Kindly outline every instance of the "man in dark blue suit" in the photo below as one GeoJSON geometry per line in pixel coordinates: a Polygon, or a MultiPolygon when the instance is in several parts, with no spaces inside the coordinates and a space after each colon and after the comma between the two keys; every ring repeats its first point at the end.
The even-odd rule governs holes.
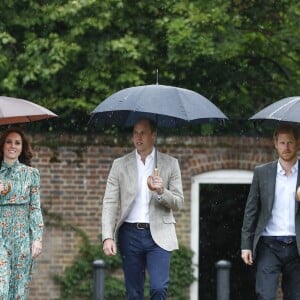
{"type": "Polygon", "coordinates": [[[241,240],[241,256],[244,262],[248,265],[254,265],[256,269],[256,293],[259,300],[276,300],[280,274],[282,274],[282,288],[285,299],[293,300],[300,299],[300,258],[299,254],[300,244],[300,213],[298,209],[298,202],[296,190],[300,183],[299,168],[299,164],[297,156],[298,142],[298,133],[296,128],[291,125],[285,124],[278,127],[274,133],[274,145],[279,157],[278,160],[259,166],[254,169],[254,174],[245,209],[241,240]]]}

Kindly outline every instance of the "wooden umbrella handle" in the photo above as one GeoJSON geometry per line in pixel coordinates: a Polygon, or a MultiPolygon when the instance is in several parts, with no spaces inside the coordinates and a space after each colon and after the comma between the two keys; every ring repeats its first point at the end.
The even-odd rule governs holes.
{"type": "Polygon", "coordinates": [[[147,184],[149,189],[152,191],[156,190],[155,189],[152,184],[153,178],[154,176],[158,176],[158,168],[155,168],[154,170],[154,174],[153,176],[149,176],[147,180],[147,184]]]}

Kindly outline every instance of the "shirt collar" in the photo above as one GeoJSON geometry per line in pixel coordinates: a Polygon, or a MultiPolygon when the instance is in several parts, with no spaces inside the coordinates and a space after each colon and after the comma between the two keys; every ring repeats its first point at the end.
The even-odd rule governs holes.
{"type": "MultiPolygon", "coordinates": [[[[146,160],[150,158],[153,160],[154,160],[155,156],[155,147],[153,147],[153,149],[151,153],[146,157],[146,160]]],[[[140,160],[141,160],[141,157],[137,151],[138,150],[135,150],[136,156],[137,159],[140,160]]]]}
{"type": "MultiPolygon", "coordinates": [[[[277,173],[284,175],[285,174],[285,170],[282,167],[279,160],[278,159],[277,166],[277,173]]],[[[293,165],[291,169],[291,173],[294,174],[296,172],[298,172],[298,161],[297,159],[294,165],[293,165]]]]}

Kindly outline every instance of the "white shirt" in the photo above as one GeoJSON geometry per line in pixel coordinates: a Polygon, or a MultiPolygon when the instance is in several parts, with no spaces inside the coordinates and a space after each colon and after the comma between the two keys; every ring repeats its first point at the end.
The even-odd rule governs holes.
{"type": "Polygon", "coordinates": [[[298,159],[297,162],[292,166],[291,171],[291,175],[287,176],[279,161],[277,165],[277,170],[275,192],[275,197],[272,211],[271,216],[264,231],[263,231],[262,235],[267,236],[286,236],[295,235],[295,211],[296,207],[295,198],[295,194],[297,181],[298,169],[298,159]]]}
{"type": "Polygon", "coordinates": [[[149,156],[147,156],[145,160],[145,165],[140,156],[136,150],[136,156],[138,171],[138,190],[132,209],[127,217],[125,221],[132,223],[138,222],[145,223],[149,223],[149,208],[150,196],[149,189],[147,184],[147,180],[149,176],[153,175],[154,168],[155,154],[155,147],[149,156]]]}

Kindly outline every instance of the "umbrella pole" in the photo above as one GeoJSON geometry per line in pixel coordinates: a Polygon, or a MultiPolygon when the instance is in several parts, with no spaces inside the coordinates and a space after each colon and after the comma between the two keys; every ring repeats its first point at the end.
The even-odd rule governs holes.
{"type": "MultiPolygon", "coordinates": [[[[158,176],[158,172],[157,161],[157,138],[158,134],[157,125],[156,126],[156,136],[155,151],[155,158],[154,156],[155,161],[154,176],[158,176]]],[[[156,114],[156,125],[158,122],[158,118],[156,114]]]]}
{"type": "Polygon", "coordinates": [[[148,176],[147,181],[148,188],[152,191],[156,190],[155,189],[152,185],[153,177],[154,176],[159,176],[158,175],[157,160],[157,150],[155,146],[154,161],[155,159],[154,164],[155,167],[154,168],[153,176],[150,176],[148,176]]]}
{"type": "MultiPolygon", "coordinates": [[[[155,134],[156,139],[154,145],[155,150],[154,157],[154,169],[153,174],[154,175],[152,176],[148,176],[147,180],[147,184],[150,190],[153,191],[156,189],[154,187],[153,189],[152,183],[153,177],[154,176],[157,176],[158,176],[159,172],[158,173],[157,160],[157,126],[156,128],[156,136],[155,134]]],[[[157,123],[157,115],[156,117],[156,125],[157,123]]]]}
{"type": "Polygon", "coordinates": [[[157,160],[157,148],[155,148],[155,165],[154,172],[154,176],[158,176],[157,160]]]}

